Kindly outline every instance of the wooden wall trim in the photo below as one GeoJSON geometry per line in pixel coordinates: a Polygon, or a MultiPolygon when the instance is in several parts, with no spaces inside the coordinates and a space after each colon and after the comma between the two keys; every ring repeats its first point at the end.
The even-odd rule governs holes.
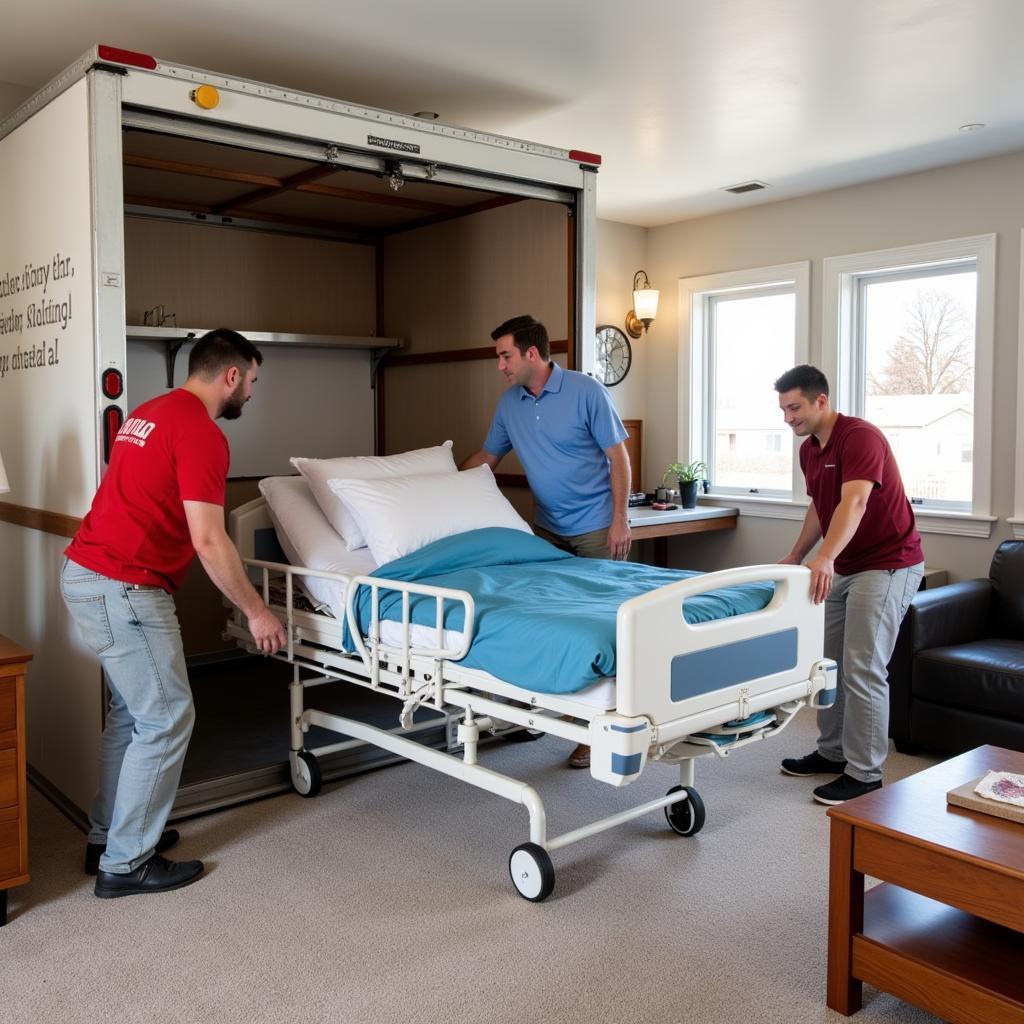
{"type": "MultiPolygon", "coordinates": [[[[494,346],[476,348],[444,350],[404,355],[390,355],[383,367],[388,369],[416,365],[450,363],[477,360],[496,359],[494,346]]],[[[570,348],[567,340],[550,341],[551,354],[566,354],[570,348]]]]}
{"type": "Polygon", "coordinates": [[[76,534],[81,522],[80,518],[58,513],[8,503],[0,501],[0,521],[33,529],[46,533],[71,538],[76,534]]]}

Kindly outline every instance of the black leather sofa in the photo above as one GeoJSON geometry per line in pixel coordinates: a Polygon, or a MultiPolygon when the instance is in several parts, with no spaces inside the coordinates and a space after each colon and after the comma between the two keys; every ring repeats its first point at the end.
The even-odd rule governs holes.
{"type": "Polygon", "coordinates": [[[890,735],[899,751],[910,753],[926,750],[955,754],[986,743],[1024,751],[1024,541],[1014,540],[1001,543],[993,556],[988,579],[968,580],[917,593],[903,622],[889,670],[890,692],[890,735]]]}

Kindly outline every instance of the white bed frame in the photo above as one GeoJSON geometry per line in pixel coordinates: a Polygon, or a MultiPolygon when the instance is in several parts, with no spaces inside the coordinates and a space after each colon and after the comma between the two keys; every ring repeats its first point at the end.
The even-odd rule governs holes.
{"type": "MultiPolygon", "coordinates": [[[[694,836],[704,823],[704,806],[693,786],[695,757],[729,755],[735,749],[779,733],[803,706],[829,706],[835,695],[836,665],[823,657],[823,607],[809,600],[809,570],[799,566],[767,565],[726,570],[687,579],[625,602],[618,610],[615,709],[605,710],[580,695],[539,694],[458,664],[467,652],[476,612],[472,595],[466,592],[371,577],[345,577],[258,558],[258,537],[273,529],[265,502],[261,497],[231,512],[229,532],[266,598],[287,627],[287,644],[276,657],[291,663],[291,775],[296,791],[314,797],[322,782],[317,757],[351,745],[351,741],[309,750],[303,741],[310,727],[319,726],[379,747],[523,805],[528,810],[530,841],[514,848],[508,864],[513,883],[522,897],[540,902],[554,886],[552,851],[660,808],[675,832],[694,836]],[[557,837],[548,837],[545,807],[533,787],[478,764],[480,730],[553,735],[591,746],[591,775],[618,787],[637,779],[648,759],[679,765],[680,783],[663,796],[557,837]],[[305,707],[304,690],[334,680],[345,680],[401,700],[402,729],[415,731],[412,714],[420,706],[441,712],[457,725],[454,753],[432,749],[405,737],[352,719],[305,707]],[[760,611],[695,625],[686,624],[680,607],[701,593],[760,580],[775,583],[774,598],[760,611]],[[296,581],[316,575],[347,585],[347,617],[356,649],[344,650],[340,619],[295,608],[296,581]],[[414,644],[410,635],[410,595],[434,597],[437,626],[429,632],[437,646],[414,644]],[[383,590],[403,593],[403,619],[397,644],[383,641],[377,603],[383,590]],[[444,649],[443,616],[452,603],[462,605],[465,619],[458,649],[444,649]],[[353,604],[362,585],[372,588],[372,618],[367,637],[359,631],[353,604]],[[277,601],[270,590],[274,577],[284,584],[284,598],[277,601]],[[317,671],[317,678],[301,680],[302,668],[317,671]]],[[[242,612],[233,607],[224,635],[256,653],[242,612]]]]}

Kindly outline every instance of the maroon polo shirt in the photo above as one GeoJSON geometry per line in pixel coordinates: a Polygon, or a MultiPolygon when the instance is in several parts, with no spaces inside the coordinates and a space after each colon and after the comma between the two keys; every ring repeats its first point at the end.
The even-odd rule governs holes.
{"type": "Polygon", "coordinates": [[[840,502],[843,482],[868,479],[874,486],[869,496],[863,517],[853,537],[835,560],[836,573],[847,575],[868,570],[904,568],[923,562],[924,558],[912,508],[905,492],[897,464],[886,439],[879,429],[865,420],[839,414],[827,443],[823,448],[812,434],[802,443],[799,454],[808,494],[811,498],[824,536],[827,532],[833,515],[840,502]]]}

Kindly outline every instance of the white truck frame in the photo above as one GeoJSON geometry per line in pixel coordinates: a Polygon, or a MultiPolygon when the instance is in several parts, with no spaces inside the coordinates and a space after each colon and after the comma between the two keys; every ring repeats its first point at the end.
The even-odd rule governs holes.
{"type": "Polygon", "coordinates": [[[575,214],[574,339],[577,367],[592,370],[595,304],[595,180],[600,158],[221,75],[102,45],[94,47],[0,123],[0,173],[12,185],[0,197],[0,447],[13,492],[0,505],[0,620],[3,630],[37,653],[29,683],[29,763],[34,780],[75,814],[89,805],[105,701],[96,660],[75,632],[64,611],[57,584],[62,553],[100,482],[112,438],[127,415],[124,208],[122,130],[131,128],[232,145],[377,173],[398,171],[403,177],[573,204],[575,214]],[[199,104],[203,85],[216,89],[220,101],[209,110],[199,104]]]}

